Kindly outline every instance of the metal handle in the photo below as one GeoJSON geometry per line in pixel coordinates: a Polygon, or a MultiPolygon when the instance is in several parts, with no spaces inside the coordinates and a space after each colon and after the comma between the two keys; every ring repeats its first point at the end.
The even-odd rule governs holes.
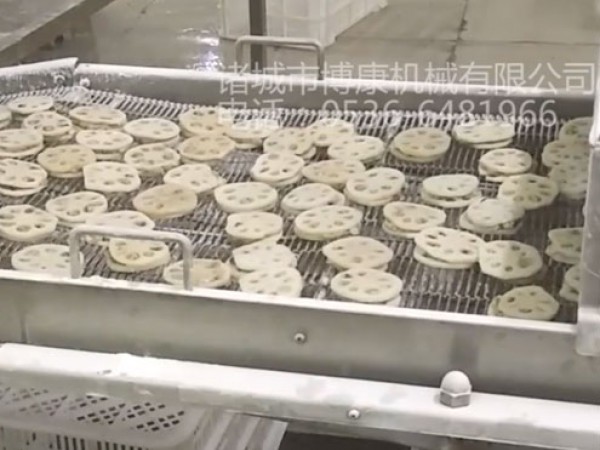
{"type": "Polygon", "coordinates": [[[69,243],[70,273],[72,278],[80,278],[82,273],[81,262],[79,257],[80,249],[80,236],[87,235],[119,238],[157,241],[173,241],[180,245],[182,252],[183,268],[183,285],[186,290],[192,290],[191,270],[192,264],[192,246],[190,240],[182,234],[177,233],[151,230],[85,225],[79,225],[70,232],[68,241],[69,243]]]}
{"type": "Polygon", "coordinates": [[[318,70],[317,77],[320,81],[324,78],[325,60],[325,48],[317,39],[298,38],[267,36],[261,36],[245,35],[238,38],[235,43],[235,60],[237,68],[241,66],[243,57],[243,48],[245,44],[255,44],[264,46],[281,47],[285,47],[296,46],[313,48],[316,52],[317,56],[317,62],[318,70]]]}

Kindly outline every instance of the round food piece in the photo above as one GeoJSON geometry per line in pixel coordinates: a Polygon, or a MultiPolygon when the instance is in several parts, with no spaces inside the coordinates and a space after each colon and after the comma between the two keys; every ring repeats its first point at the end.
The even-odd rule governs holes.
{"type": "Polygon", "coordinates": [[[246,119],[234,124],[228,129],[227,133],[230,138],[238,142],[254,144],[260,145],[264,139],[265,139],[281,127],[280,126],[277,120],[267,119],[246,119]]]}
{"type": "Polygon", "coordinates": [[[4,105],[0,105],[0,129],[7,127],[10,123],[12,119],[12,114],[10,110],[5,106],[4,105]]]}
{"type": "Polygon", "coordinates": [[[328,147],[335,141],[340,138],[347,137],[355,133],[353,124],[345,120],[334,118],[324,118],[316,121],[308,127],[309,132],[312,134],[315,145],[319,147],[328,147]]]}
{"type": "Polygon", "coordinates": [[[580,294],[581,270],[579,265],[573,266],[565,273],[562,286],[560,290],[559,295],[566,300],[574,302],[578,302],[580,294]]]}
{"type": "Polygon", "coordinates": [[[342,300],[364,303],[386,303],[398,297],[403,287],[403,281],[396,276],[379,270],[364,268],[354,268],[341,272],[332,278],[330,285],[333,293],[342,300]]]}
{"type": "Polygon", "coordinates": [[[486,234],[514,234],[517,230],[525,213],[524,208],[510,201],[501,199],[491,198],[482,198],[472,203],[462,215],[459,220],[460,227],[477,233],[486,234]]]}
{"type": "Polygon", "coordinates": [[[578,264],[581,257],[583,238],[583,229],[580,227],[572,227],[568,228],[561,228],[553,229],[548,232],[549,245],[546,249],[545,253],[556,261],[569,264],[578,264]]]}
{"type": "Polygon", "coordinates": [[[283,197],[281,204],[282,210],[291,215],[297,215],[304,211],[321,206],[332,205],[345,205],[346,199],[344,195],[327,184],[317,183],[308,183],[295,188],[283,197]]]}
{"type": "Polygon", "coordinates": [[[51,109],[54,105],[54,101],[52,97],[46,96],[30,96],[28,97],[19,97],[12,100],[7,104],[8,109],[14,113],[23,116],[46,111],[51,109]]]}
{"type": "Polygon", "coordinates": [[[562,141],[558,140],[549,143],[545,146],[542,152],[542,163],[547,167],[551,168],[559,165],[571,163],[581,163],[585,164],[589,161],[590,148],[589,144],[585,142],[575,141],[562,141]]]}
{"type": "Polygon", "coordinates": [[[235,142],[226,136],[216,135],[203,135],[189,138],[185,140],[179,145],[178,149],[184,163],[196,162],[211,162],[220,160],[224,158],[235,149],[235,142]]]}
{"type": "Polygon", "coordinates": [[[239,242],[248,243],[266,239],[275,240],[279,239],[282,235],[283,223],[283,219],[277,214],[259,211],[254,211],[250,212],[244,212],[231,214],[227,217],[227,221],[225,230],[228,236],[233,240],[239,242]]]}
{"type": "Polygon", "coordinates": [[[439,226],[444,224],[446,220],[446,214],[443,210],[433,207],[414,203],[397,201],[386,204],[383,209],[383,215],[384,219],[383,228],[387,233],[404,238],[412,238],[419,232],[427,228],[439,226]]]}
{"type": "Polygon", "coordinates": [[[500,296],[496,307],[501,316],[520,319],[537,320],[549,321],[555,317],[559,309],[559,303],[549,294],[542,288],[538,286],[525,286],[514,288],[500,296]]]}
{"type": "Polygon", "coordinates": [[[413,252],[413,256],[415,260],[429,267],[440,269],[460,270],[465,269],[469,269],[473,267],[473,263],[452,263],[440,260],[435,258],[430,255],[424,250],[417,246],[415,246],[413,252]]]}
{"type": "Polygon", "coordinates": [[[555,199],[559,193],[559,189],[556,182],[548,178],[531,174],[509,176],[500,186],[498,191],[497,198],[510,201],[522,207],[527,210],[531,210],[550,205],[555,199]]]}
{"type": "Polygon", "coordinates": [[[480,197],[479,184],[478,178],[472,175],[464,174],[449,174],[427,177],[422,183],[421,198],[426,203],[435,206],[439,206],[447,208],[454,208],[467,206],[475,200],[480,197]]]}
{"type": "Polygon", "coordinates": [[[22,158],[35,155],[43,149],[44,143],[43,135],[39,132],[34,130],[20,129],[8,129],[0,131],[0,158],[22,158]]]}
{"type": "Polygon", "coordinates": [[[153,269],[169,263],[170,259],[170,252],[168,247],[164,242],[128,239],[110,238],[108,245],[108,253],[112,260],[135,271],[140,271],[153,269]]]}
{"type": "Polygon", "coordinates": [[[507,240],[498,240],[484,243],[480,245],[479,252],[480,256],[479,263],[482,272],[492,277],[505,281],[515,281],[519,282],[530,279],[539,273],[543,267],[542,259],[538,251],[535,247],[517,241],[507,240]]]}
{"type": "Polygon", "coordinates": [[[47,173],[40,165],[24,161],[13,159],[4,159],[0,161],[0,186],[7,188],[20,189],[41,189],[46,185],[47,179],[47,173]]]}
{"type": "Polygon", "coordinates": [[[351,234],[358,234],[362,218],[362,214],[359,210],[346,206],[330,205],[328,206],[318,207],[303,212],[296,217],[294,221],[294,229],[295,233],[299,238],[309,240],[326,240],[338,238],[351,234]]]}
{"type": "Polygon", "coordinates": [[[96,191],[107,193],[123,193],[135,191],[141,186],[141,180],[136,169],[129,165],[117,162],[103,161],[88,165],[83,168],[84,182],[86,189],[96,191]]]}
{"type": "Polygon", "coordinates": [[[477,262],[479,257],[479,247],[483,242],[480,238],[470,233],[443,227],[431,227],[420,231],[415,237],[415,243],[421,250],[425,251],[428,256],[447,263],[460,263],[473,264],[477,262]]]}
{"type": "Polygon", "coordinates": [[[217,187],[214,191],[215,200],[222,210],[229,213],[238,212],[261,211],[266,211],[271,209],[276,205],[278,197],[277,191],[272,187],[264,183],[256,182],[243,182],[241,183],[231,183],[217,187]]]}
{"type": "Polygon", "coordinates": [[[56,197],[47,201],[45,206],[47,211],[57,217],[61,224],[68,226],[74,226],[85,222],[91,218],[107,211],[108,207],[108,203],[105,196],[95,192],[81,191],[56,197]]]}
{"type": "Polygon", "coordinates": [[[241,276],[239,280],[240,289],[242,292],[277,296],[294,297],[298,297],[301,295],[303,284],[302,276],[297,269],[289,267],[280,267],[278,268],[268,268],[255,271],[241,276]]]}
{"type": "Polygon", "coordinates": [[[365,165],[379,160],[385,151],[385,146],[382,140],[376,137],[370,136],[365,136],[354,135],[340,138],[333,141],[327,150],[327,155],[333,159],[348,160],[348,159],[361,161],[365,165]]]}
{"type": "Polygon", "coordinates": [[[134,197],[132,202],[135,209],[145,214],[152,219],[167,219],[181,217],[193,212],[197,204],[198,200],[194,191],[179,185],[165,184],[152,187],[138,194],[134,197]]]}
{"type": "Polygon", "coordinates": [[[256,242],[238,247],[232,250],[232,256],[234,264],[239,271],[245,272],[249,272],[266,269],[276,269],[284,267],[296,267],[297,263],[297,259],[294,253],[286,246],[269,240],[256,242]]]}
{"type": "MultiPolygon", "coordinates": [[[[211,288],[219,288],[228,285],[231,281],[231,271],[230,266],[216,259],[200,258],[194,258],[192,261],[191,274],[192,287],[211,288]]],[[[163,271],[163,279],[168,283],[177,286],[183,286],[183,261],[178,261],[167,266],[163,271]]]]}
{"type": "Polygon", "coordinates": [[[164,184],[173,184],[180,185],[192,190],[199,195],[211,192],[217,187],[226,183],[226,180],[221,177],[217,174],[213,172],[209,165],[203,164],[186,164],[175,168],[168,171],[163,178],[164,184]]]}
{"type": "Polygon", "coordinates": [[[124,162],[134,167],[141,176],[150,176],[163,175],[169,170],[179,165],[180,156],[176,151],[163,144],[146,144],[134,147],[126,151],[123,158],[124,162]]]}
{"type": "Polygon", "coordinates": [[[349,200],[355,203],[367,206],[379,206],[390,202],[400,193],[405,183],[405,177],[403,173],[398,170],[384,167],[367,170],[368,171],[354,175],[346,183],[344,192],[349,200]]]}
{"type": "Polygon", "coordinates": [[[263,150],[265,154],[280,153],[290,153],[305,159],[314,153],[314,140],[310,131],[305,128],[298,128],[286,127],[275,131],[265,139],[263,146],[263,150]]]}
{"type": "Polygon", "coordinates": [[[73,124],[69,118],[51,111],[32,113],[23,120],[23,128],[41,132],[46,140],[60,137],[74,132],[73,124]]]}
{"type": "Polygon", "coordinates": [[[288,185],[299,181],[302,175],[301,172],[304,165],[304,160],[298,156],[291,153],[282,152],[284,153],[270,153],[259,156],[252,168],[250,170],[250,174],[254,180],[278,187],[288,185]]]}
{"type": "Polygon", "coordinates": [[[75,144],[48,148],[42,152],[37,157],[37,161],[50,175],[60,178],[75,178],[83,176],[83,168],[88,165],[94,163],[96,159],[94,152],[88,148],[75,144]]]}
{"type": "Polygon", "coordinates": [[[358,236],[353,236],[336,240],[324,246],[322,251],[329,263],[339,269],[344,270],[357,267],[371,268],[385,270],[388,264],[393,259],[393,253],[391,249],[382,243],[370,237],[358,236]]]}
{"type": "Polygon", "coordinates": [[[398,152],[421,161],[430,161],[441,158],[449,149],[451,144],[451,138],[446,132],[432,127],[418,127],[405,130],[394,137],[393,146],[398,152]]]}
{"type": "Polygon", "coordinates": [[[468,144],[475,145],[498,143],[504,143],[512,139],[515,134],[514,125],[503,121],[487,120],[476,120],[457,125],[453,128],[453,136],[459,141],[468,144]]]}
{"type": "Polygon", "coordinates": [[[551,168],[548,174],[548,178],[554,181],[558,184],[560,193],[566,198],[574,200],[581,200],[586,197],[588,185],[588,161],[581,161],[560,164],[551,168]]]}
{"type": "Polygon", "coordinates": [[[118,153],[124,153],[134,142],[133,137],[119,130],[82,130],[77,133],[75,139],[77,143],[91,149],[99,155],[102,155],[118,153]]]}
{"type": "Polygon", "coordinates": [[[144,118],[131,121],[124,125],[123,130],[132,136],[138,141],[142,143],[150,143],[169,142],[178,138],[180,130],[176,124],[169,120],[158,118],[144,118]]]}
{"type": "Polygon", "coordinates": [[[487,181],[496,182],[501,182],[505,180],[507,176],[522,174],[529,172],[532,168],[533,164],[533,160],[530,154],[522,150],[511,148],[499,148],[485,153],[479,160],[479,173],[486,178],[487,181]]]}
{"type": "Polygon", "coordinates": [[[189,137],[194,136],[217,136],[226,134],[233,123],[234,116],[233,112],[227,109],[219,107],[211,107],[203,106],[201,107],[195,107],[180,114],[179,119],[179,123],[183,131],[183,134],[189,137]]]}
{"type": "Polygon", "coordinates": [[[0,208],[0,236],[5,239],[13,241],[24,242],[32,242],[41,240],[51,235],[55,230],[59,220],[54,216],[43,210],[29,205],[9,205],[0,208]]]}
{"type": "Polygon", "coordinates": [[[126,124],[127,120],[126,114],[112,107],[104,105],[91,105],[87,106],[79,106],[74,108],[69,111],[69,116],[73,122],[75,124],[81,128],[88,129],[104,129],[119,128],[126,124]]]}
{"type": "MultiPolygon", "coordinates": [[[[69,247],[65,245],[51,244],[36,244],[24,248],[12,254],[11,259],[11,264],[14,269],[20,271],[49,274],[54,276],[63,277],[70,277],[70,266],[69,247]]],[[[84,262],[84,256],[80,252],[79,256],[82,266],[84,262]]]]}
{"type": "Polygon", "coordinates": [[[560,130],[559,135],[559,140],[573,140],[585,142],[587,144],[589,140],[589,137],[593,123],[593,117],[581,117],[570,120],[564,124],[560,130]]]}
{"type": "MultiPolygon", "coordinates": [[[[90,218],[86,222],[87,225],[115,228],[132,229],[138,229],[149,230],[154,229],[155,225],[154,221],[144,214],[140,212],[131,210],[123,210],[119,211],[114,211],[99,214],[90,218]]],[[[103,236],[87,236],[86,240],[91,243],[104,246],[108,245],[108,241],[109,239],[103,236]]]]}
{"type": "Polygon", "coordinates": [[[309,180],[316,183],[321,183],[329,185],[337,189],[343,189],[350,177],[357,174],[362,173],[367,169],[359,160],[326,160],[313,163],[306,166],[302,169],[302,175],[309,180]]]}

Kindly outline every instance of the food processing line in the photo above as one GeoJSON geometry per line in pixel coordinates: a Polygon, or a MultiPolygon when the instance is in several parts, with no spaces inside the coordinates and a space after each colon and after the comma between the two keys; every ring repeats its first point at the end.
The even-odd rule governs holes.
{"type": "MultiPolygon", "coordinates": [[[[317,248],[293,238],[285,242],[299,254],[306,285],[303,298],[272,298],[226,290],[183,289],[156,283],[156,277],[106,279],[99,259],[90,258],[81,274],[75,256],[70,279],[7,270],[6,259],[11,245],[0,244],[0,340],[0,382],[9,385],[77,392],[137,402],[151,401],[188,408],[210,406],[257,416],[285,420],[309,430],[386,440],[429,449],[476,445],[598,450],[600,443],[600,204],[600,179],[590,175],[586,204],[561,202],[527,216],[523,232],[543,250],[548,229],[561,225],[585,226],[580,303],[563,306],[556,322],[537,322],[485,316],[487,301],[506,287],[473,270],[459,271],[427,270],[412,261],[410,241],[392,243],[397,257],[390,270],[406,280],[400,308],[327,301],[327,269],[317,248]]],[[[503,105],[510,101],[517,111],[543,111],[550,105],[559,122],[514,117],[517,134],[514,144],[538,157],[544,144],[553,139],[566,119],[594,114],[590,174],[600,168],[598,137],[600,105],[591,95],[537,89],[484,86],[453,86],[453,90],[423,83],[352,80],[319,80],[287,79],[275,93],[264,89],[264,83],[277,81],[270,76],[91,64],[68,59],[0,69],[0,104],[18,95],[49,94],[64,108],[90,103],[114,106],[133,118],[148,116],[172,119],[191,105],[215,105],[227,101],[251,106],[238,112],[238,117],[275,117],[287,126],[306,126],[322,116],[336,116],[352,121],[360,133],[378,136],[389,142],[398,131],[422,122],[449,131],[460,116],[461,104],[474,105],[473,116],[501,118],[503,105]],[[337,111],[322,108],[325,104],[352,105],[350,110],[337,111]],[[277,101],[276,109],[250,109],[277,101]],[[244,89],[225,89],[234,83],[244,89]]],[[[222,218],[208,204],[190,219],[166,224],[164,230],[177,234],[184,251],[223,257],[222,218]]],[[[425,167],[401,166],[413,188],[425,176],[448,172],[476,173],[477,159],[472,151],[452,151],[442,160],[425,167]]],[[[564,270],[550,266],[543,282],[551,294],[558,291],[564,270]]],[[[224,169],[232,180],[242,179],[249,162],[241,156],[224,169]]],[[[33,202],[73,189],[65,183],[57,182],[33,202]]],[[[374,211],[367,211],[365,228],[375,227],[382,218],[374,211]]],[[[74,253],[85,228],[66,235],[74,253]]],[[[483,185],[484,192],[493,193],[494,186],[483,185]]]]}

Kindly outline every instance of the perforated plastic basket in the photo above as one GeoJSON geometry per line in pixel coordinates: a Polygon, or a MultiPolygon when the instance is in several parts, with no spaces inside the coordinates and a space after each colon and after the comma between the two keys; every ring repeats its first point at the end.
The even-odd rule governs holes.
{"type": "Polygon", "coordinates": [[[237,450],[274,450],[278,448],[286,428],[286,423],[208,409],[182,410],[151,402],[134,404],[118,399],[92,395],[59,394],[40,389],[18,389],[0,385],[0,450],[237,450]]]}

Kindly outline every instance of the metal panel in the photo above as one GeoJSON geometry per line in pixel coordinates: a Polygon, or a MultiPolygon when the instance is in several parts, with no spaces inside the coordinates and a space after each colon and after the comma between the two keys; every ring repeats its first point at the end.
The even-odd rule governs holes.
{"type": "Polygon", "coordinates": [[[23,91],[45,89],[71,85],[73,82],[73,75],[77,61],[75,57],[11,67],[0,68],[0,94],[5,95],[23,91]]]}

